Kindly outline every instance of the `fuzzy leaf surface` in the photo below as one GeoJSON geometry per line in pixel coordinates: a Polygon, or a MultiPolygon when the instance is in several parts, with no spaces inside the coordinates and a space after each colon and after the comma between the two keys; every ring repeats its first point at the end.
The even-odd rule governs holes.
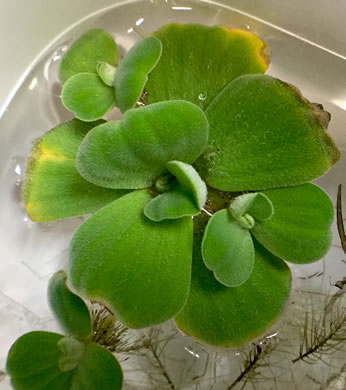
{"type": "Polygon", "coordinates": [[[82,340],[87,338],[91,334],[92,328],[90,314],[88,309],[84,301],[70,290],[66,285],[67,277],[66,273],[63,271],[58,271],[50,279],[48,287],[48,299],[51,309],[60,325],[66,334],[70,335],[82,340]]]}
{"type": "Polygon", "coordinates": [[[205,231],[202,243],[202,256],[205,264],[209,269],[213,271],[216,279],[225,286],[232,287],[238,286],[246,282],[249,278],[253,270],[255,261],[255,253],[253,241],[249,230],[245,229],[229,214],[228,210],[224,209],[215,213],[209,221],[205,231]]]}
{"type": "Polygon", "coordinates": [[[59,367],[59,360],[62,354],[58,347],[58,343],[64,336],[54,333],[39,331],[35,331],[26,334],[17,339],[10,350],[7,359],[6,369],[11,378],[12,387],[16,390],[66,390],[72,382],[72,372],[62,372],[59,367]]]}
{"type": "Polygon", "coordinates": [[[238,29],[232,29],[218,26],[212,27],[195,24],[167,24],[153,34],[162,42],[162,55],[157,65],[150,74],[145,89],[148,94],[147,99],[149,103],[174,99],[183,99],[194,103],[203,109],[207,107],[215,97],[227,84],[240,75],[254,73],[264,73],[268,67],[269,59],[265,52],[266,44],[258,37],[250,32],[238,29]]]}
{"type": "Polygon", "coordinates": [[[144,210],[146,216],[154,221],[160,221],[166,219],[174,219],[186,216],[194,216],[198,214],[205,203],[207,199],[207,187],[194,168],[189,164],[178,161],[169,161],[166,166],[169,172],[175,177],[175,181],[173,184],[173,188],[151,200],[146,206],[144,210]]]}
{"type": "Polygon", "coordinates": [[[70,347],[64,336],[50,332],[34,331],[21,336],[13,345],[8,355],[6,368],[11,378],[12,387],[16,390],[94,390],[99,388],[105,390],[118,390],[122,389],[123,375],[119,363],[111,353],[99,345],[92,343],[84,345],[75,340],[77,346],[73,347],[74,343],[71,338],[70,347]],[[79,359],[68,368],[68,358],[67,354],[71,354],[71,363],[75,357],[79,359]],[[78,345],[82,346],[81,353],[78,352],[78,345]],[[66,348],[61,345],[65,339],[66,348]]]}
{"type": "Polygon", "coordinates": [[[210,127],[209,143],[202,157],[196,163],[201,177],[211,186],[219,190],[232,191],[258,190],[302,184],[318,177],[327,172],[339,158],[340,154],[334,143],[325,130],[325,113],[302,97],[296,88],[277,79],[264,75],[246,75],[238,78],[229,84],[215,99],[206,111],[210,127]]]}
{"type": "Polygon", "coordinates": [[[103,82],[105,84],[108,86],[113,87],[113,80],[114,82],[115,75],[117,68],[103,61],[99,61],[96,67],[96,72],[103,82]]]}
{"type": "Polygon", "coordinates": [[[78,366],[75,370],[71,386],[71,390],[93,390],[97,389],[108,390],[119,390],[122,388],[123,380],[123,374],[120,365],[115,357],[110,352],[100,345],[94,343],[86,344],[86,350],[82,357],[78,366]]]}
{"type": "Polygon", "coordinates": [[[196,205],[194,200],[189,193],[188,193],[178,184],[174,189],[159,195],[147,203],[144,209],[145,216],[154,221],[162,221],[166,219],[175,219],[188,216],[194,216],[200,213],[200,209],[196,205]]]}
{"type": "Polygon", "coordinates": [[[195,201],[196,205],[199,210],[203,207],[207,199],[207,189],[206,185],[192,165],[184,163],[180,161],[169,161],[166,166],[170,173],[177,178],[179,184],[187,193],[191,194],[191,196],[195,201]]]}
{"type": "Polygon", "coordinates": [[[243,284],[237,287],[227,287],[219,283],[214,277],[213,273],[206,268],[203,262],[198,239],[194,249],[193,268],[190,294],[187,302],[183,309],[176,317],[176,324],[183,332],[201,341],[217,347],[236,347],[244,345],[267,331],[278,318],[283,311],[290,293],[291,283],[291,273],[286,264],[255,242],[255,254],[256,258],[254,269],[249,279],[243,284]]]}
{"type": "Polygon", "coordinates": [[[79,73],[67,79],[69,80],[64,85],[62,91],[62,103],[68,110],[72,111],[77,118],[84,121],[94,121],[100,119],[115,106],[115,100],[114,89],[106,85],[97,74],[91,73],[79,73]]]}
{"type": "Polygon", "coordinates": [[[141,97],[144,87],[148,79],[148,75],[156,65],[161,55],[162,47],[161,43],[157,38],[149,37],[137,42],[124,57],[116,71],[115,75],[114,84],[116,96],[116,103],[122,113],[134,107],[141,97]]]}
{"type": "Polygon", "coordinates": [[[128,192],[123,190],[112,190],[96,186],[82,178],[76,168],[76,154],[83,139],[92,128],[102,122],[85,123],[75,119],[59,125],[45,134],[35,145],[30,155],[23,187],[23,198],[28,214],[33,221],[40,222],[47,222],[92,213],[128,192]]]}
{"type": "Polygon", "coordinates": [[[208,138],[208,123],[202,110],[191,103],[183,101],[170,101],[153,104],[139,109],[128,110],[125,114],[122,121],[112,121],[94,128],[86,137],[80,147],[77,160],[77,169],[85,179],[97,185],[112,188],[125,189],[134,189],[150,187],[159,176],[167,172],[166,165],[168,161],[177,160],[190,164],[200,156],[204,149],[208,138]]]}
{"type": "Polygon", "coordinates": [[[59,76],[63,84],[72,76],[79,73],[88,72],[96,73],[96,67],[99,61],[103,61],[115,66],[117,65],[118,55],[118,48],[112,36],[107,31],[100,29],[94,29],[86,32],[77,39],[63,57],[61,63],[59,76]]]}
{"type": "Polygon", "coordinates": [[[264,193],[272,201],[275,211],[273,218],[267,221],[257,222],[252,230],[253,234],[259,242],[275,255],[290,262],[297,263],[310,263],[318,260],[326,254],[331,246],[332,238],[331,226],[334,219],[334,210],[332,202],[326,193],[318,187],[310,183],[290,188],[283,188],[264,191],[264,193]]]}
{"type": "Polygon", "coordinates": [[[97,212],[82,225],[76,233],[71,243],[70,262],[70,272],[71,282],[78,292],[90,299],[99,300],[109,307],[118,319],[129,327],[138,328],[150,326],[168,320],[178,312],[184,304],[188,294],[190,283],[192,248],[192,218],[188,217],[175,220],[167,220],[160,222],[154,222],[145,217],[143,209],[152,196],[147,190],[133,192],[110,204],[97,212]]]}
{"type": "Polygon", "coordinates": [[[233,200],[230,205],[230,211],[233,217],[237,219],[241,218],[243,215],[247,213],[253,217],[258,220],[268,220],[273,216],[274,212],[274,208],[272,203],[268,197],[262,193],[247,193],[249,194],[244,194],[237,197],[233,200]]]}

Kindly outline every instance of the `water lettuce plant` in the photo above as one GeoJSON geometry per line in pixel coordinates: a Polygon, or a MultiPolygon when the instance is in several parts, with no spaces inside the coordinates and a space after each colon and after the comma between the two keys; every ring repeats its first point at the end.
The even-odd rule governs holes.
{"type": "Polygon", "coordinates": [[[108,350],[92,341],[92,329],[90,313],[84,301],[70,290],[66,284],[67,276],[64,271],[59,271],[50,278],[48,290],[48,298],[51,308],[65,335],[50,332],[36,331],[30,332],[20,337],[11,348],[7,361],[7,371],[11,378],[11,384],[15,390],[40,389],[62,390],[71,389],[90,389],[121,390],[123,381],[123,373],[117,360],[108,350]]]}
{"type": "Polygon", "coordinates": [[[294,86],[265,74],[269,64],[268,46],[254,34],[243,30],[195,25],[169,24],[136,44],[117,65],[117,47],[111,36],[103,30],[91,30],[75,41],[63,58],[60,71],[63,104],[75,114],[77,118],[57,126],[44,135],[34,146],[30,156],[23,191],[23,199],[30,218],[38,222],[47,222],[92,213],[75,233],[70,246],[69,279],[74,289],[83,297],[103,303],[126,326],[134,328],[148,327],[174,318],[179,328],[197,339],[212,345],[225,347],[240,346],[267,331],[284,310],[291,288],[291,272],[286,262],[304,264],[319,260],[328,252],[331,243],[334,209],[328,195],[310,181],[326,173],[339,158],[339,151],[326,132],[330,117],[321,105],[309,102],[294,86]],[[121,120],[107,122],[101,118],[116,105],[124,114],[121,120]]]}
{"type": "Polygon", "coordinates": [[[147,74],[154,68],[160,57],[162,46],[158,38],[150,37],[138,42],[125,56],[118,67],[118,48],[111,35],[102,29],[89,30],[77,40],[63,58],[60,69],[60,78],[63,83],[62,96],[62,102],[66,108],[73,112],[77,118],[86,121],[94,121],[100,119],[117,104],[122,113],[135,106],[141,95],[147,79],[147,74]]]}

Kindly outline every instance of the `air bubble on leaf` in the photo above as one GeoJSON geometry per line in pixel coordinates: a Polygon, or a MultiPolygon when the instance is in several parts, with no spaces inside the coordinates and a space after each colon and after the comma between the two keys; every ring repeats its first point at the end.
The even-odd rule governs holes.
{"type": "Polygon", "coordinates": [[[207,97],[205,94],[201,93],[200,93],[198,97],[198,98],[200,101],[204,101],[208,98],[207,97]]]}

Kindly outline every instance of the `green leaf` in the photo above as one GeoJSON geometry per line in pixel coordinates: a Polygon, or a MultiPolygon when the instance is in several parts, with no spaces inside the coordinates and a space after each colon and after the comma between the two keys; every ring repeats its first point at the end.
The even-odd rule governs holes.
{"type": "Polygon", "coordinates": [[[182,189],[181,185],[177,185],[175,188],[168,192],[166,192],[160,195],[148,202],[144,209],[144,213],[147,217],[153,221],[162,221],[166,219],[175,219],[188,216],[193,216],[198,215],[200,211],[191,195],[182,189]]]}
{"type": "Polygon", "coordinates": [[[262,193],[247,193],[239,196],[232,200],[229,208],[232,216],[238,220],[242,217],[247,213],[251,216],[258,220],[262,221],[269,220],[273,216],[274,212],[273,204],[267,196],[262,193]]]}
{"type": "Polygon", "coordinates": [[[230,82],[240,75],[252,73],[264,73],[268,66],[269,60],[265,52],[266,45],[260,38],[248,31],[217,26],[211,27],[194,24],[167,24],[154,34],[162,43],[162,55],[157,65],[150,74],[146,85],[147,99],[149,103],[174,99],[183,99],[194,103],[205,109],[219,92],[230,82]]]}
{"type": "Polygon", "coordinates": [[[103,61],[99,61],[96,67],[96,71],[98,75],[104,83],[108,86],[113,87],[113,83],[114,81],[116,71],[117,71],[116,67],[113,66],[103,61]]]}
{"type": "Polygon", "coordinates": [[[134,45],[121,62],[116,72],[114,82],[116,94],[116,103],[122,113],[134,107],[142,95],[144,87],[148,79],[148,75],[156,65],[161,55],[162,47],[161,42],[157,39],[153,37],[148,37],[134,45]]]}
{"type": "Polygon", "coordinates": [[[331,246],[332,238],[331,226],[334,218],[334,210],[333,205],[327,194],[320,188],[312,184],[306,184],[295,187],[269,190],[263,193],[269,197],[273,204],[275,211],[273,218],[267,221],[261,222],[257,222],[252,230],[253,234],[259,242],[274,254],[290,262],[297,263],[310,263],[318,260],[326,254],[331,246]]]}
{"type": "Polygon", "coordinates": [[[152,196],[146,189],[128,194],[98,211],[83,224],[76,233],[71,243],[70,260],[70,270],[71,282],[78,292],[92,300],[101,301],[109,307],[118,319],[129,327],[140,328],[166,321],[176,314],[184,305],[189,291],[192,253],[192,218],[184,218],[154,222],[144,216],[143,209],[152,196]]]}
{"type": "Polygon", "coordinates": [[[246,282],[254,269],[255,257],[254,245],[249,231],[240,226],[238,222],[230,216],[228,210],[224,209],[215,213],[209,221],[205,231],[202,243],[202,254],[205,265],[214,272],[215,278],[224,285],[230,287],[238,286],[246,282]]]}
{"type": "Polygon", "coordinates": [[[94,343],[91,343],[86,346],[86,350],[74,374],[72,383],[71,390],[94,390],[98,389],[107,390],[119,390],[122,388],[123,380],[123,375],[121,367],[115,357],[107,350],[101,346],[94,343]]]}
{"type": "Polygon", "coordinates": [[[76,118],[85,121],[93,121],[101,118],[115,106],[115,100],[114,89],[108,86],[101,80],[99,76],[93,73],[79,73],[69,78],[67,82],[64,85],[62,91],[62,102],[64,106],[75,114],[76,118]]]}
{"type": "Polygon", "coordinates": [[[182,311],[176,317],[177,326],[184,332],[203,342],[220,347],[237,347],[245,344],[267,331],[282,313],[290,293],[291,281],[290,271],[285,263],[268,252],[254,241],[256,259],[253,272],[248,280],[239,287],[226,287],[219,283],[214,277],[213,273],[204,266],[200,251],[199,243],[197,239],[194,254],[192,278],[190,293],[188,300],[182,311]]]}
{"type": "Polygon", "coordinates": [[[327,113],[323,112],[319,106],[311,104],[301,96],[295,87],[269,76],[261,75],[246,75],[238,78],[229,84],[215,99],[206,111],[210,127],[209,143],[203,155],[196,163],[202,178],[211,186],[217,189],[227,191],[242,191],[291,186],[307,182],[325,173],[339,158],[339,152],[331,139],[325,132],[325,126],[329,118],[327,113]]]}
{"type": "Polygon", "coordinates": [[[195,201],[197,207],[200,211],[206,202],[207,198],[207,186],[200,177],[197,172],[191,165],[184,163],[180,161],[171,161],[166,164],[168,171],[178,179],[179,184],[187,193],[191,194],[191,196],[195,201]]]}
{"type": "Polygon", "coordinates": [[[16,390],[93,390],[97,389],[108,390],[120,390],[122,386],[123,376],[119,363],[111,353],[99,345],[92,343],[85,345],[72,338],[66,338],[58,334],[47,332],[36,331],[25,334],[16,341],[9,352],[6,369],[11,377],[12,387],[16,390]]]}
{"type": "Polygon", "coordinates": [[[70,385],[72,378],[72,372],[62,372],[59,368],[59,360],[61,356],[61,351],[58,347],[58,343],[64,336],[49,332],[35,331],[26,334],[20,337],[13,345],[8,355],[6,367],[8,373],[11,377],[11,381],[12,387],[16,390],[66,390],[70,385]]]}
{"type": "Polygon", "coordinates": [[[88,72],[96,73],[96,68],[98,61],[104,61],[116,67],[118,58],[118,48],[112,36],[104,30],[100,29],[94,29],[88,31],[82,35],[74,42],[69,50],[65,54],[61,62],[60,71],[59,75],[63,84],[72,76],[79,73],[88,72]]]}
{"type": "Polygon", "coordinates": [[[70,291],[66,284],[67,276],[64,271],[58,271],[50,278],[48,289],[48,298],[51,309],[63,330],[67,334],[83,340],[90,336],[92,329],[90,314],[86,305],[82,299],[70,291]]]}
{"type": "Polygon", "coordinates": [[[33,221],[46,222],[92,213],[114,200],[128,192],[121,190],[116,191],[96,186],[88,182],[80,176],[76,168],[76,153],[83,139],[90,129],[103,122],[85,123],[78,120],[73,120],[57,126],[42,137],[35,145],[30,155],[23,188],[23,197],[28,214],[33,221]]]}
{"type": "Polygon", "coordinates": [[[150,105],[139,109],[134,109],[126,112],[122,121],[112,121],[99,126],[92,130],[87,136],[80,147],[77,159],[77,169],[84,178],[93,183],[104,187],[133,189],[150,187],[158,177],[167,172],[166,167],[167,162],[177,160],[191,164],[200,156],[207,142],[208,136],[208,124],[204,114],[198,107],[188,102],[180,101],[170,101],[150,105]]]}

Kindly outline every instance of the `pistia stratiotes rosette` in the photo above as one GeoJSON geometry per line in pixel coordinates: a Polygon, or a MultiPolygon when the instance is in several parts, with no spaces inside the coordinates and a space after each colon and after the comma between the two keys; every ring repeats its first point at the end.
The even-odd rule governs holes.
{"type": "Polygon", "coordinates": [[[133,108],[139,100],[146,82],[148,73],[154,68],[161,55],[161,42],[153,37],[149,37],[137,43],[125,56],[118,67],[116,66],[118,61],[118,48],[111,35],[103,30],[96,29],[88,31],[75,41],[62,60],[60,71],[60,78],[63,83],[62,100],[64,106],[75,114],[76,118],[86,121],[94,121],[100,119],[116,105],[124,112],[128,109],[133,108]]]}
{"type": "Polygon", "coordinates": [[[30,332],[20,337],[12,346],[7,359],[6,369],[11,378],[11,383],[14,389],[18,390],[39,389],[62,390],[71,389],[88,389],[121,390],[123,381],[123,373],[117,360],[108,350],[92,341],[92,327],[90,313],[84,301],[70,290],[66,284],[67,276],[64,271],[60,271],[53,275],[49,283],[48,298],[52,311],[67,336],[50,332],[38,331],[30,332]]]}
{"type": "MultiPolygon", "coordinates": [[[[115,86],[116,100],[124,113],[121,121],[83,123],[76,119],[53,129],[41,139],[32,152],[24,189],[26,206],[31,216],[40,221],[54,220],[87,213],[94,213],[76,232],[70,247],[70,277],[72,285],[82,296],[105,303],[126,326],[137,328],[149,326],[174,318],[179,328],[198,339],[216,346],[239,346],[264,333],[281,314],[290,293],[291,275],[285,262],[308,263],[322,258],[330,248],[333,206],[324,191],[309,182],[327,172],[339,157],[339,152],[326,132],[329,116],[319,105],[309,103],[296,88],[282,81],[263,74],[269,63],[265,42],[250,32],[219,27],[169,24],[154,34],[153,42],[159,42],[159,52],[142,40],[129,52],[115,71],[110,60],[91,57],[92,71],[105,85],[115,86]],[[142,94],[146,107],[132,108],[142,94]]],[[[67,53],[61,73],[81,75],[86,69],[68,71],[70,60],[88,52],[88,40],[95,32],[83,36],[67,53]]]]}

